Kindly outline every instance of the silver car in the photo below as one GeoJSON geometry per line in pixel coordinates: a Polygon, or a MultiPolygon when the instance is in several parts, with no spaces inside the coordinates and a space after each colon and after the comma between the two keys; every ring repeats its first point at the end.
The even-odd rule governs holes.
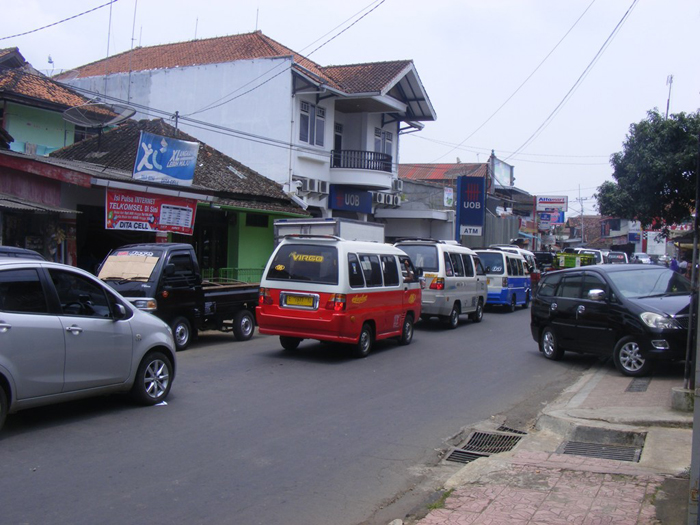
{"type": "Polygon", "coordinates": [[[117,392],[129,392],[140,404],[151,405],[164,401],[170,391],[175,374],[175,352],[172,334],[168,326],[153,315],[140,311],[89,273],[70,266],[28,259],[0,258],[0,429],[7,414],[23,409],[65,401],[117,392]]]}

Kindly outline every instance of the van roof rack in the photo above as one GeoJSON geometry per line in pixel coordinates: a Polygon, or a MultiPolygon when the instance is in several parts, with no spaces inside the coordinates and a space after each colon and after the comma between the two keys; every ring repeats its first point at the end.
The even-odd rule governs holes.
{"type": "Polygon", "coordinates": [[[410,241],[425,242],[444,243],[444,241],[431,238],[409,237],[405,238],[399,238],[394,242],[406,242],[410,241]]]}
{"type": "Polygon", "coordinates": [[[342,241],[346,239],[333,235],[321,234],[301,234],[295,233],[293,234],[288,234],[281,237],[282,239],[291,238],[310,238],[332,240],[337,240],[342,241]]]}

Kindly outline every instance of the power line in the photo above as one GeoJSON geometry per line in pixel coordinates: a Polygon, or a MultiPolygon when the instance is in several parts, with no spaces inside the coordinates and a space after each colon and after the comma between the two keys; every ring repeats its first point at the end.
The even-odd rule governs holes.
{"type": "Polygon", "coordinates": [[[485,121],[460,143],[455,147],[436,159],[434,162],[449,154],[467,141],[487,124],[520,90],[540,68],[565,39],[583,17],[596,0],[592,0],[588,6],[570,28],[558,42],[530,74],[516,89],[485,121]]]}
{"type": "Polygon", "coordinates": [[[555,108],[545,120],[525,142],[513,153],[504,160],[508,160],[517,154],[534,140],[539,134],[551,121],[563,106],[571,97],[573,93],[582,82],[603,53],[607,48],[609,44],[627,19],[629,15],[637,4],[638,0],[634,0],[630,6],[596,54],[574,84],[555,108]]]}
{"type": "Polygon", "coordinates": [[[5,40],[30,34],[49,28],[71,20],[105,7],[118,1],[119,0],[110,0],[110,1],[94,8],[72,16],[64,19],[42,27],[36,29],[21,33],[9,36],[4,37],[0,37],[0,40],[5,40]]]}

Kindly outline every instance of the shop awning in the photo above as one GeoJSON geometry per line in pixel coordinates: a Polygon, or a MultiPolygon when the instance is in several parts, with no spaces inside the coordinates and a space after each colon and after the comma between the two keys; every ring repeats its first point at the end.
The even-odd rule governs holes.
{"type": "Polygon", "coordinates": [[[0,194],[0,210],[6,210],[36,213],[54,213],[74,214],[81,213],[79,211],[34,202],[30,201],[6,194],[0,194]]]}

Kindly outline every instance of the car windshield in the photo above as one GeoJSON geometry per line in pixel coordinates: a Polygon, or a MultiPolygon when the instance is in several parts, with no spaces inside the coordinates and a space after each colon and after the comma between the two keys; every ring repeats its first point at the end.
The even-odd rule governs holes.
{"type": "Polygon", "coordinates": [[[607,273],[610,279],[622,295],[628,298],[640,298],[653,296],[674,295],[680,295],[689,294],[691,289],[690,281],[678,273],[668,269],[656,269],[646,268],[627,271],[607,273]]]}
{"type": "Polygon", "coordinates": [[[280,247],[276,253],[267,274],[267,278],[271,280],[296,281],[312,282],[324,284],[338,284],[338,251],[335,246],[325,245],[287,244],[280,247]]]}
{"type": "Polygon", "coordinates": [[[504,268],[503,255],[499,253],[478,252],[480,258],[483,266],[486,268],[486,272],[490,274],[504,274],[504,268]]]}
{"type": "Polygon", "coordinates": [[[109,255],[99,272],[98,277],[103,280],[118,280],[149,281],[156,265],[159,259],[162,255],[162,250],[118,250],[109,255]]]}
{"type": "Polygon", "coordinates": [[[422,268],[424,272],[438,272],[438,252],[435,245],[425,245],[403,244],[399,244],[398,247],[409,255],[414,266],[422,268]]]}

